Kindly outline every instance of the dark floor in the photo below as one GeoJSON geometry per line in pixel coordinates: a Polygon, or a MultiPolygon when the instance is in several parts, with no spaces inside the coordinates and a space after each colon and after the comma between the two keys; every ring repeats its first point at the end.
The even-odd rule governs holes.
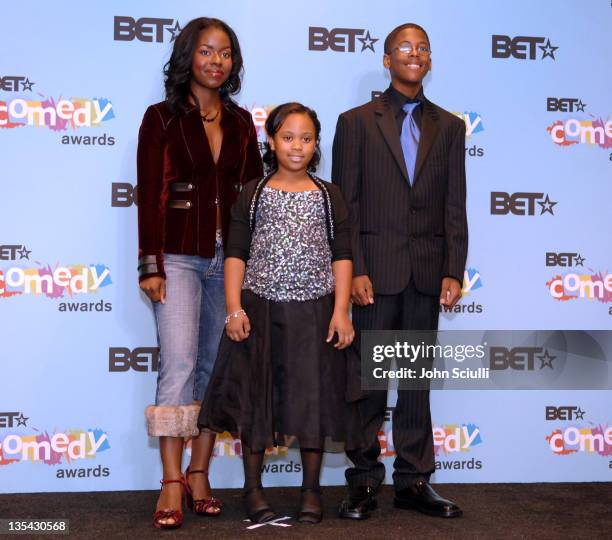
{"type": "MultiPolygon", "coordinates": [[[[214,538],[259,538],[263,537],[325,539],[349,539],[470,538],[496,539],[501,538],[586,538],[594,540],[612,537],[612,483],[591,483],[551,484],[445,484],[437,487],[440,494],[457,502],[464,509],[464,516],[457,519],[443,519],[430,517],[408,510],[392,509],[393,490],[385,486],[378,495],[379,507],[368,521],[356,522],[338,519],[335,514],[337,504],[344,494],[344,487],[324,487],[324,521],[318,525],[300,525],[293,518],[250,529],[243,513],[240,490],[219,490],[215,493],[226,503],[220,518],[205,518],[186,513],[184,527],[174,531],[158,531],[153,528],[151,519],[157,495],[153,491],[28,494],[0,495],[0,518],[66,518],[70,520],[70,537],[93,539],[124,538],[134,539],[167,537],[203,539],[214,538]]],[[[299,497],[299,488],[277,488],[268,490],[268,498],[280,517],[293,516],[299,497]]]]}

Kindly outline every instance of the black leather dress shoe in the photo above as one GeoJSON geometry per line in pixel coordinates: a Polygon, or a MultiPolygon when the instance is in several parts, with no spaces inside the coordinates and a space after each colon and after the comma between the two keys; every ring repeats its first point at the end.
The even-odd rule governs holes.
{"type": "Polygon", "coordinates": [[[377,502],[375,498],[375,490],[370,487],[362,486],[350,489],[348,495],[341,503],[339,507],[339,517],[343,518],[359,520],[367,519],[370,515],[369,512],[377,508],[377,502]]]}
{"type": "Polygon", "coordinates": [[[407,509],[413,509],[432,516],[449,518],[462,516],[462,510],[453,502],[442,498],[437,494],[428,482],[420,480],[416,482],[414,486],[396,492],[394,500],[394,506],[398,508],[407,509]]]}

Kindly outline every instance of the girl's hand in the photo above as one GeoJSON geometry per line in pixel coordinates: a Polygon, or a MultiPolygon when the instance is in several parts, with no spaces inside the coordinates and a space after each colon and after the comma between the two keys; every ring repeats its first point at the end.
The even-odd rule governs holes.
{"type": "Polygon", "coordinates": [[[249,337],[251,327],[249,319],[246,313],[242,313],[235,317],[230,317],[229,321],[226,325],[226,333],[230,339],[236,342],[240,342],[249,337]]]}
{"type": "Polygon", "coordinates": [[[164,277],[154,276],[145,279],[140,282],[140,287],[147,296],[152,302],[160,302],[165,305],[166,297],[166,286],[164,277]]]}
{"type": "Polygon", "coordinates": [[[338,336],[338,340],[334,347],[338,349],[343,349],[349,346],[353,341],[355,334],[351,320],[349,318],[347,313],[333,313],[330,323],[326,342],[330,343],[336,332],[338,336]]]}

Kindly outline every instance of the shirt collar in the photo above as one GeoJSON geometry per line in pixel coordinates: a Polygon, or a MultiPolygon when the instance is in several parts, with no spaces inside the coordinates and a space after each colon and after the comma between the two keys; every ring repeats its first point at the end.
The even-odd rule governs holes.
{"type": "Polygon", "coordinates": [[[409,103],[417,103],[422,104],[425,98],[424,97],[423,88],[421,88],[417,94],[414,99],[407,96],[400,92],[395,88],[391,84],[389,87],[389,92],[391,97],[391,101],[396,112],[402,110],[404,104],[409,103]]]}

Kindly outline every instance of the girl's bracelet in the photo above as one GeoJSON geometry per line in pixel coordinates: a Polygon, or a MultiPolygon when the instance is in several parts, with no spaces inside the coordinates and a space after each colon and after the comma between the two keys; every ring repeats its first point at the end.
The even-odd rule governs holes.
{"type": "Polygon", "coordinates": [[[226,316],[225,321],[226,326],[230,321],[232,318],[236,318],[240,315],[246,315],[245,309],[241,309],[239,310],[231,313],[226,316]]]}

